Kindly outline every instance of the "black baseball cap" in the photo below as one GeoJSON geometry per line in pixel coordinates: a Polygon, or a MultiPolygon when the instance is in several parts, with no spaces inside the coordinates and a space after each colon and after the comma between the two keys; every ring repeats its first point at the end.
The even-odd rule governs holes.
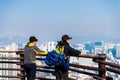
{"type": "Polygon", "coordinates": [[[62,40],[64,41],[70,39],[72,39],[72,37],[69,37],[69,36],[65,34],[65,35],[62,36],[62,40]]]}
{"type": "Polygon", "coordinates": [[[29,41],[29,42],[38,41],[38,38],[37,40],[35,36],[30,36],[29,41]]]}

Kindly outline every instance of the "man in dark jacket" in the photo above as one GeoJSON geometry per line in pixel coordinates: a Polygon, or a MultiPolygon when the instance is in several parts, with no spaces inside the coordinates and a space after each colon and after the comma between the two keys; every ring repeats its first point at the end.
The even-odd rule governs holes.
{"type": "MultiPolygon", "coordinates": [[[[69,60],[70,59],[70,55],[77,55],[77,57],[80,53],[81,55],[81,52],[77,50],[76,50],[70,46],[70,39],[73,39],[67,35],[63,35],[61,41],[59,41],[56,47],[57,48],[63,46],[64,46],[64,50],[63,54],[65,55],[65,58],[69,60]]],[[[56,65],[55,66],[55,70],[56,80],[68,80],[68,70],[64,70],[63,67],[62,67],[58,64],[56,65]]]]}

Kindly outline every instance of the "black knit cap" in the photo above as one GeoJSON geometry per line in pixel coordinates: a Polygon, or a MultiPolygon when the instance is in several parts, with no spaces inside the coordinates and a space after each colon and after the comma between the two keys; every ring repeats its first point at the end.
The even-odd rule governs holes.
{"type": "Polygon", "coordinates": [[[37,40],[35,36],[31,36],[29,39],[29,43],[30,42],[38,41],[38,38],[37,40]]]}
{"type": "Polygon", "coordinates": [[[69,37],[69,36],[65,34],[65,35],[62,36],[62,40],[64,41],[70,39],[72,39],[72,37],[69,37]]]}

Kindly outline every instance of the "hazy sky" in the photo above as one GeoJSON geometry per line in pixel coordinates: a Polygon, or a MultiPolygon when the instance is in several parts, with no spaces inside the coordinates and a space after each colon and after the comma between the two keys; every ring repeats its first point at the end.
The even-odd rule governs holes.
{"type": "Polygon", "coordinates": [[[112,41],[116,40],[120,42],[120,0],[0,0],[0,35],[1,37],[6,36],[21,36],[28,37],[32,35],[35,35],[39,40],[40,41],[46,41],[59,40],[60,38],[63,34],[67,34],[71,36],[73,41],[76,42],[80,42],[98,40],[98,41],[103,40],[112,41]]]}

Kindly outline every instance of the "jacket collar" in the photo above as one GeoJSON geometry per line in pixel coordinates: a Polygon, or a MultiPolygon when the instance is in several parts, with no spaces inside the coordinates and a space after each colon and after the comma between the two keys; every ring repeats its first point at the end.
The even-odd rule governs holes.
{"type": "Polygon", "coordinates": [[[29,43],[28,46],[31,47],[36,45],[32,43],[29,43]]]}

